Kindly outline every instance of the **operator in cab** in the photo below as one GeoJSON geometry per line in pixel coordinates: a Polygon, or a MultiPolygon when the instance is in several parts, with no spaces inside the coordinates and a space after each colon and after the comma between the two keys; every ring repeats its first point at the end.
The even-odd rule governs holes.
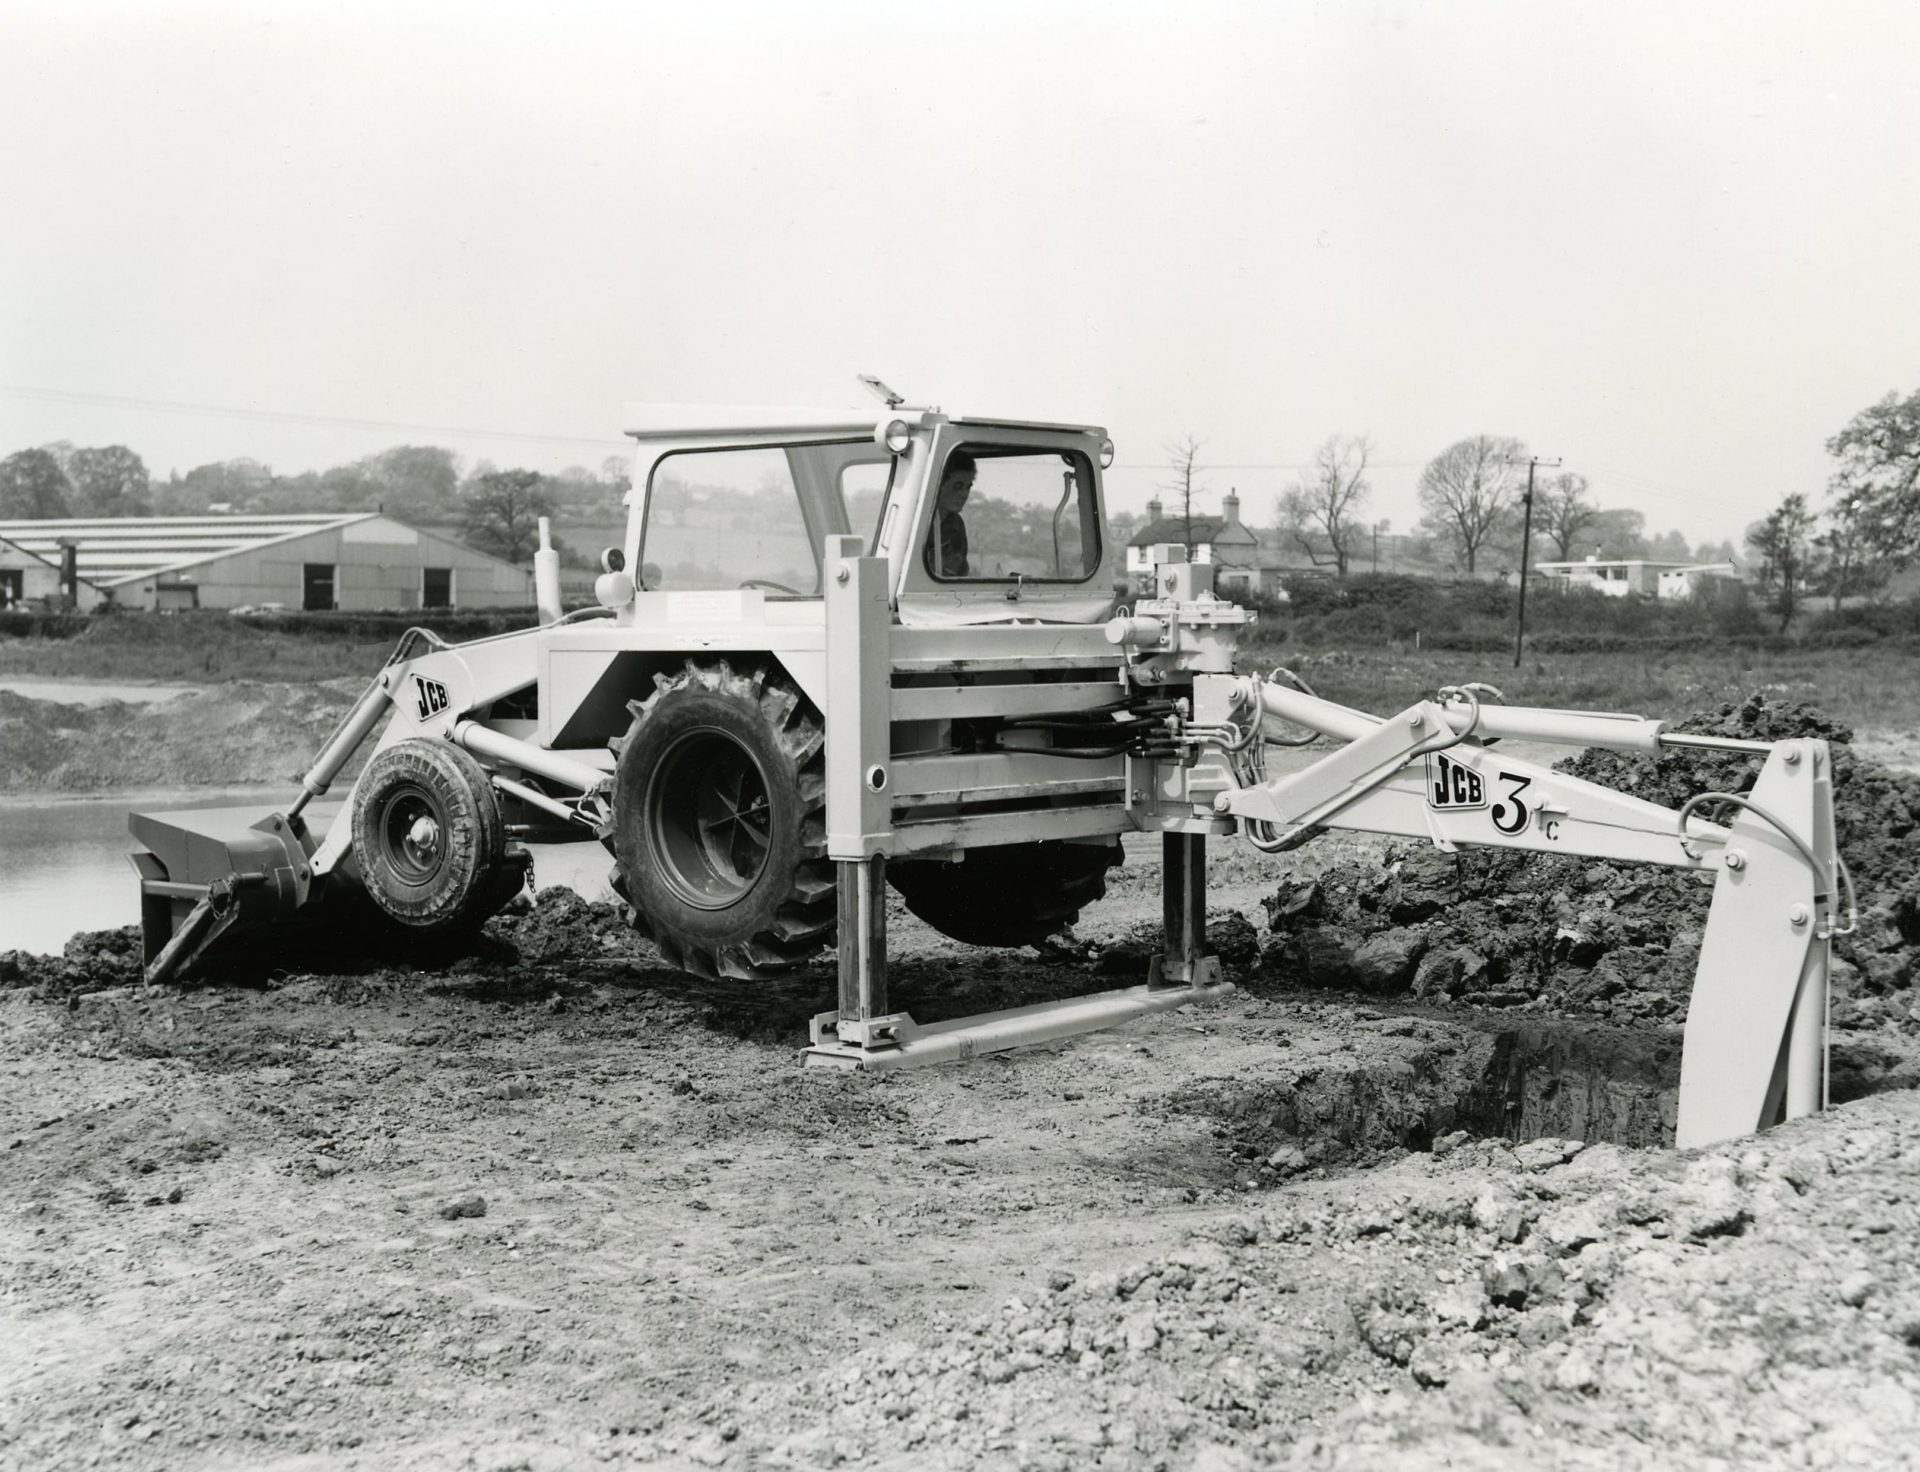
{"type": "Polygon", "coordinates": [[[937,577],[950,579],[969,577],[967,528],[961,513],[970,495],[976,479],[976,461],[962,450],[948,457],[937,491],[934,517],[926,553],[927,569],[937,577]]]}

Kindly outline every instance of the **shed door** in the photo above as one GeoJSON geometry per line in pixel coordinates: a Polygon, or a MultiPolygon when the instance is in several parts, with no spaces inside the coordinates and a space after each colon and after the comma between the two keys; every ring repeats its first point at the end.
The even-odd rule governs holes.
{"type": "Polygon", "coordinates": [[[11,608],[21,603],[24,598],[24,571],[20,569],[0,569],[0,608],[11,608]]]}
{"type": "Polygon", "coordinates": [[[307,611],[331,611],[336,607],[335,594],[335,566],[331,564],[304,564],[302,608],[307,611]]]}

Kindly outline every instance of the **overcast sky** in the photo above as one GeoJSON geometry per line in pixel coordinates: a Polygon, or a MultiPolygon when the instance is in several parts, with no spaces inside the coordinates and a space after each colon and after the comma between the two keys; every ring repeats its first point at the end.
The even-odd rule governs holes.
{"type": "Polygon", "coordinates": [[[1920,6],[1885,4],[845,4],[94,4],[9,0],[0,9],[0,453],[57,439],[132,445],[156,473],[246,454],[293,473],[402,443],[438,443],[506,465],[595,464],[618,447],[623,401],[860,403],[860,371],[952,411],[1100,422],[1119,443],[1113,502],[1137,510],[1161,479],[1167,441],[1201,439],[1209,510],[1235,485],[1255,523],[1328,434],[1370,432],[1376,445],[1373,516],[1410,527],[1419,466],[1452,441],[1479,431],[1514,436],[1589,476],[1599,499],[1700,539],[1731,536],[1790,491],[1823,491],[1826,437],[1884,392],[1920,386],[1920,6]]]}

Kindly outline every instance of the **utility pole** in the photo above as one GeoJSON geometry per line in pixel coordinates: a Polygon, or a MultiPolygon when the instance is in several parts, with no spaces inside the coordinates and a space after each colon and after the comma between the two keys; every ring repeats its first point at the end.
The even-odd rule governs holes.
{"type": "MultiPolygon", "coordinates": [[[[1523,502],[1523,538],[1517,613],[1515,650],[1513,664],[1514,669],[1520,668],[1524,643],[1527,582],[1529,572],[1532,516],[1536,468],[1541,465],[1560,467],[1562,459],[1533,456],[1528,459],[1528,480],[1523,502]]],[[[1516,464],[1518,460],[1507,460],[1503,463],[1516,464]]]]}

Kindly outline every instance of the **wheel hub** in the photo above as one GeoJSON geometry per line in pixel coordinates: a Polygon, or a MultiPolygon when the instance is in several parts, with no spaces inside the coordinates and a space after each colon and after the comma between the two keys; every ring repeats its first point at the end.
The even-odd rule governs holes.
{"type": "Polygon", "coordinates": [[[446,856],[445,831],[441,816],[425,790],[409,787],[395,792],[388,800],[380,829],[387,858],[396,872],[405,882],[417,884],[429,879],[442,865],[446,856]]]}
{"type": "Polygon", "coordinates": [[[772,839],[771,799],[767,778],[753,754],[722,730],[710,728],[686,732],[664,755],[650,785],[648,811],[654,849],[660,857],[663,877],[683,900],[701,909],[716,910],[734,904],[751,891],[767,867],[772,839]]]}

